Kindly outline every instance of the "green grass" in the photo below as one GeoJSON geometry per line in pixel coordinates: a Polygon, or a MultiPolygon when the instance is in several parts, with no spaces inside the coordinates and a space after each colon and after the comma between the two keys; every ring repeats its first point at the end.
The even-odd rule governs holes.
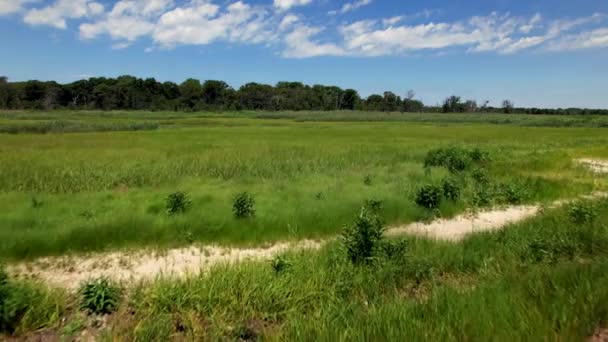
{"type": "MultiPolygon", "coordinates": [[[[405,223],[426,218],[428,213],[414,204],[415,193],[423,184],[439,184],[450,172],[436,167],[429,172],[422,167],[426,153],[433,148],[451,146],[478,147],[489,152],[493,160],[488,169],[492,182],[517,185],[528,190],[524,202],[547,202],[605,188],[606,181],[573,162],[574,157],[608,156],[608,136],[602,128],[540,128],[458,123],[372,122],[300,122],[246,118],[248,112],[225,118],[212,114],[70,112],[60,113],[20,113],[8,112],[1,123],[49,119],[82,120],[87,123],[106,124],[153,121],[161,122],[159,131],[99,132],[41,135],[34,134],[0,135],[0,253],[0,258],[16,259],[59,254],[145,246],[177,246],[194,242],[234,244],[257,244],[275,240],[324,237],[338,233],[367,198],[383,200],[388,223],[405,223]],[[256,217],[240,221],[232,216],[232,201],[235,195],[245,191],[256,197],[256,217]],[[176,191],[185,191],[193,202],[186,214],[166,215],[165,198],[176,191]],[[163,124],[163,116],[175,121],[172,125],[163,124]]],[[[440,208],[441,215],[452,216],[472,205],[475,196],[472,184],[457,203],[444,202],[440,208]]]]}
{"type": "Polygon", "coordinates": [[[342,341],[395,340],[479,340],[583,340],[608,319],[608,288],[600,285],[608,280],[608,199],[597,202],[598,219],[587,225],[572,223],[566,207],[547,211],[533,219],[508,227],[503,231],[476,235],[459,244],[442,243],[406,237],[407,253],[389,258],[380,256],[373,264],[356,266],[350,263],[339,241],[318,252],[288,253],[282,257],[291,265],[286,271],[277,274],[268,262],[250,262],[232,266],[219,266],[207,274],[183,280],[161,280],[132,287],[104,335],[109,338],[144,341],[254,338],[264,340],[342,341]]]}
{"type": "MultiPolygon", "coordinates": [[[[572,220],[568,206],[545,211],[537,217],[508,227],[501,231],[475,235],[458,244],[436,242],[412,237],[401,239],[407,251],[390,257],[379,255],[372,264],[352,265],[340,241],[334,242],[318,252],[305,251],[285,253],[281,258],[291,266],[278,274],[270,262],[247,262],[231,266],[216,266],[208,273],[181,280],[160,280],[127,288],[116,313],[110,316],[107,327],[93,331],[102,340],[164,341],[171,340],[231,340],[240,339],[301,341],[436,340],[583,340],[608,320],[608,288],[600,285],[608,281],[608,199],[595,202],[597,218],[590,224],[577,224],[572,220]]],[[[77,294],[67,294],[38,287],[32,292],[28,283],[15,282],[18,293],[31,293],[36,295],[17,296],[28,308],[14,322],[16,338],[40,329],[47,336],[76,336],[94,321],[94,317],[84,318],[73,303],[78,301],[77,294]]]]}

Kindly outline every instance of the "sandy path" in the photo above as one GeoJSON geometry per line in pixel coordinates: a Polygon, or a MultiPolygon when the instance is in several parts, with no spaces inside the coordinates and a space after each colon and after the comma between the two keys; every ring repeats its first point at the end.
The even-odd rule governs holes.
{"type": "MultiPolygon", "coordinates": [[[[335,238],[322,241],[305,240],[301,241],[276,243],[268,247],[246,249],[214,246],[178,248],[162,252],[144,250],[133,252],[119,252],[81,256],[70,256],[42,258],[32,262],[9,265],[9,271],[13,274],[24,277],[40,279],[54,286],[75,290],[83,281],[102,276],[106,276],[118,281],[127,282],[134,282],[162,277],[181,277],[201,273],[215,265],[236,263],[245,260],[268,260],[278,254],[291,250],[317,250],[335,238]]],[[[543,207],[537,205],[533,206],[512,206],[474,213],[463,214],[450,219],[441,219],[428,223],[417,223],[389,228],[386,232],[386,236],[413,235],[448,241],[459,241],[473,233],[499,230],[509,224],[519,222],[537,215],[543,207]]],[[[608,173],[608,162],[596,160],[583,159],[578,161],[597,172],[608,173]]],[[[597,193],[584,197],[591,198],[608,197],[607,193],[597,193]]],[[[552,206],[562,205],[568,201],[555,201],[552,206]]]]}
{"type": "MultiPolygon", "coordinates": [[[[247,249],[213,246],[180,248],[161,252],[142,251],[132,252],[117,252],[84,256],[71,256],[42,258],[32,262],[17,264],[9,267],[12,274],[40,279],[52,285],[69,289],[77,288],[82,281],[102,276],[106,276],[118,281],[127,282],[136,282],[142,280],[149,280],[159,277],[182,277],[203,272],[214,265],[235,263],[245,260],[269,260],[276,255],[291,250],[317,250],[336,238],[320,241],[305,240],[294,242],[281,242],[266,248],[251,248],[247,249]]],[[[541,210],[541,206],[512,206],[475,213],[463,214],[450,219],[439,219],[429,223],[417,223],[389,228],[386,232],[386,236],[415,235],[442,240],[457,242],[474,233],[497,230],[511,223],[519,222],[536,215],[541,210]]],[[[560,206],[564,201],[554,203],[560,206]]]]}

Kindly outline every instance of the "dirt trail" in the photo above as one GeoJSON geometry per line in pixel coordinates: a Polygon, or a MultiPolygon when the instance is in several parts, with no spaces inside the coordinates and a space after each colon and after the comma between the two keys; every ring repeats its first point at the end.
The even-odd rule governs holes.
{"type": "MultiPolygon", "coordinates": [[[[314,250],[319,249],[336,238],[322,241],[305,240],[301,241],[276,243],[268,247],[244,249],[214,246],[180,248],[161,252],[145,250],[134,252],[119,252],[81,256],[49,257],[26,263],[22,263],[9,266],[10,273],[20,276],[39,279],[51,285],[68,289],[76,289],[83,281],[102,276],[107,276],[117,281],[130,282],[150,280],[160,277],[182,277],[206,271],[215,265],[235,263],[246,260],[268,260],[278,254],[291,250],[314,250]]],[[[519,222],[537,215],[542,210],[542,206],[512,206],[474,213],[468,213],[449,219],[441,219],[428,223],[417,223],[389,228],[386,232],[387,236],[414,235],[449,241],[459,241],[474,233],[498,230],[509,224],[519,222]]],[[[579,161],[599,172],[608,172],[608,162],[583,160],[579,161]]],[[[590,198],[608,197],[607,193],[596,193],[585,197],[590,198]]],[[[552,206],[562,205],[568,201],[555,201],[552,206]]]]}

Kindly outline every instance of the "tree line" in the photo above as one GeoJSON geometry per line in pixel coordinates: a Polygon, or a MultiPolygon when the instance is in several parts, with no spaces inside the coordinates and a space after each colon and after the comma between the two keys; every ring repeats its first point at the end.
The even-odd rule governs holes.
{"type": "Polygon", "coordinates": [[[36,109],[43,110],[66,109],[107,110],[193,111],[232,111],[245,110],[278,111],[284,110],[297,111],[312,111],[351,110],[393,112],[434,112],[455,113],[476,112],[493,113],[560,114],[608,114],[608,110],[576,108],[558,109],[536,108],[516,108],[512,101],[505,100],[500,107],[490,107],[487,102],[480,104],[473,100],[463,100],[457,96],[449,96],[441,105],[429,106],[415,98],[415,92],[410,90],[403,97],[389,91],[379,94],[374,94],[364,98],[354,89],[345,89],[335,86],[315,85],[311,86],[298,82],[278,82],[275,86],[258,83],[248,83],[237,89],[233,88],[224,81],[214,80],[201,81],[194,79],[189,79],[179,84],[172,82],[159,82],[153,78],[142,79],[127,75],[116,78],[95,77],[64,84],[51,81],[46,82],[34,80],[22,82],[11,82],[5,77],[0,77],[0,109],[36,109]]]}

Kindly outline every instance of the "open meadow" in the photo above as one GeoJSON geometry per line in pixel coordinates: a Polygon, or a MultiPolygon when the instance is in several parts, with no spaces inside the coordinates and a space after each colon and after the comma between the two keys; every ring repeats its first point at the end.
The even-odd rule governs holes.
{"type": "Polygon", "coordinates": [[[492,335],[495,340],[584,340],[607,323],[608,281],[608,201],[600,195],[608,190],[608,177],[601,172],[608,157],[608,116],[549,116],[485,114],[415,114],[347,112],[306,112],[174,113],[166,112],[0,111],[0,260],[7,264],[9,280],[0,283],[0,332],[21,337],[86,338],[152,341],[177,340],[475,340],[492,335]],[[145,281],[95,283],[88,292],[115,300],[82,306],[82,294],[44,283],[35,273],[59,266],[40,263],[41,258],[67,258],[63,267],[77,273],[79,267],[68,259],[92,257],[101,253],[124,253],[124,263],[129,263],[129,253],[144,250],[161,255],[177,248],[216,246],[223,248],[268,248],[278,243],[296,243],[303,240],[319,243],[315,248],[286,249],[262,259],[209,266],[205,272],[175,278],[158,275],[145,281]],[[382,234],[388,229],[491,210],[532,208],[531,215],[505,222],[506,228],[463,237],[462,241],[440,241],[418,235],[382,234]],[[600,167],[591,168],[580,160],[599,162],[600,167]]]}

